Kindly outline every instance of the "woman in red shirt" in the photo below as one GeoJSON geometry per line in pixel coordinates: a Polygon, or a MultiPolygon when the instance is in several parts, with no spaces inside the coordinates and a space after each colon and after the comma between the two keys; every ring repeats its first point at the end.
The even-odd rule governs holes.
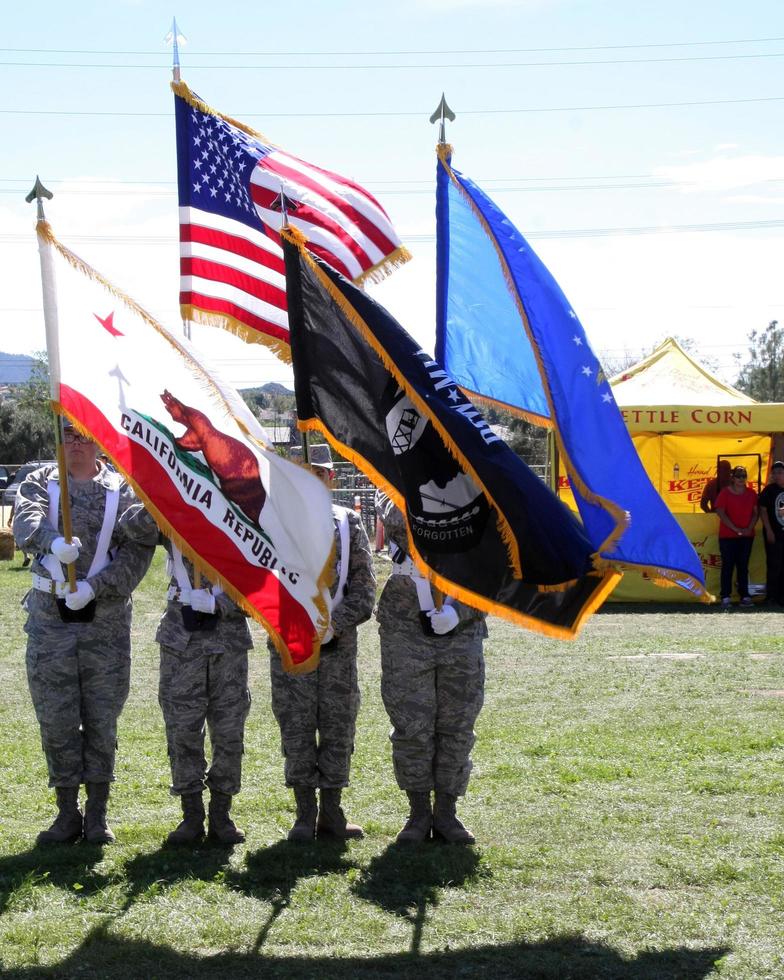
{"type": "Polygon", "coordinates": [[[758,515],[757,493],[746,485],[747,473],[745,468],[738,466],[733,469],[730,484],[722,489],[715,502],[715,511],[720,520],[719,531],[719,544],[722,562],[721,569],[721,599],[723,608],[729,607],[732,588],[733,569],[737,568],[737,583],[742,605],[747,606],[752,604],[748,589],[748,567],[758,515]]]}

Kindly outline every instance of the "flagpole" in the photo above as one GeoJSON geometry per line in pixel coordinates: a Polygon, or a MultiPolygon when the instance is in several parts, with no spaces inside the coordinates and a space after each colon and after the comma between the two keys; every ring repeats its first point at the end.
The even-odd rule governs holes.
{"type": "MultiPolygon", "coordinates": [[[[439,136],[438,140],[439,146],[446,146],[446,120],[455,121],[455,115],[448,105],[445,98],[445,93],[442,92],[441,99],[436,109],[429,119],[431,124],[439,121],[439,136]]],[[[437,611],[442,611],[444,600],[444,593],[439,589],[432,585],[432,593],[435,607],[437,611]]],[[[437,283],[437,295],[439,294],[437,283]]]]}
{"type": "MultiPolygon", "coordinates": [[[[51,244],[38,234],[41,271],[43,303],[50,385],[50,404],[53,415],[60,487],[60,502],[64,538],[69,544],[73,538],[67,464],[65,460],[62,417],[57,409],[60,403],[60,372],[58,316],[55,272],[51,244]]],[[[53,194],[45,188],[37,175],[34,187],[25,199],[28,203],[37,200],[37,221],[40,225],[46,222],[43,203],[44,198],[52,200],[53,194]]],[[[76,565],[72,562],[66,565],[68,581],[71,593],[76,592],[76,565]]]]}
{"type": "MultiPolygon", "coordinates": [[[[181,78],[179,49],[179,42],[187,43],[186,37],[180,33],[175,16],[173,18],[170,30],[164,38],[164,43],[172,45],[172,78],[174,82],[180,82],[181,78]]],[[[190,321],[182,319],[183,334],[188,340],[192,340],[192,333],[190,321]]]]}

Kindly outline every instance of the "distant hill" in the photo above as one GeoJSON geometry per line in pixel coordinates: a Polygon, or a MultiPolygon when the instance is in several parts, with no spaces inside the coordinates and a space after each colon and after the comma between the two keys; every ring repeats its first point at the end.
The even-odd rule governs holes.
{"type": "Polygon", "coordinates": [[[270,395],[281,395],[294,396],[294,389],[289,389],[283,384],[275,382],[269,382],[260,387],[260,391],[270,395]]]}
{"type": "Polygon", "coordinates": [[[287,396],[294,396],[294,390],[288,388],[284,385],[276,382],[269,382],[261,386],[245,387],[241,389],[244,395],[252,397],[257,394],[263,394],[267,396],[274,396],[278,395],[287,396]]]}
{"type": "Polygon", "coordinates": [[[26,355],[11,354],[0,352],[0,384],[22,384],[29,381],[35,359],[26,355]]]}

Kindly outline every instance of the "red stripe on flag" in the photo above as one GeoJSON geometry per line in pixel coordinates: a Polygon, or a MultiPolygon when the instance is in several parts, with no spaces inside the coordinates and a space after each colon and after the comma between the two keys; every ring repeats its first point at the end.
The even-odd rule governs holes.
{"type": "Polygon", "coordinates": [[[185,306],[190,306],[207,313],[230,316],[258,333],[277,338],[289,345],[290,335],[287,328],[254,314],[237,304],[227,300],[209,296],[197,291],[181,291],[180,296],[180,305],[185,306]]]}
{"type": "Polygon", "coordinates": [[[306,611],[271,572],[248,563],[229,535],[214,526],[198,508],[183,500],[173,481],[175,477],[174,462],[153,454],[153,447],[146,448],[132,440],[123,432],[117,430],[92,402],[79,392],[61,383],[60,388],[60,402],[98,442],[156,508],[175,531],[187,542],[198,541],[198,554],[246,599],[284,639],[295,663],[300,664],[310,659],[315,631],[312,621],[306,611]]]}
{"type": "MultiPolygon", "coordinates": [[[[286,179],[289,185],[299,185],[314,191],[326,199],[357,227],[366,238],[373,242],[384,256],[395,250],[396,244],[388,239],[381,229],[344,199],[331,192],[328,188],[304,174],[282,163],[273,153],[261,160],[258,166],[286,179]]],[[[339,178],[334,177],[339,184],[344,182],[339,178]]]]}
{"type": "MultiPolygon", "coordinates": [[[[337,238],[354,257],[362,270],[369,268],[373,263],[365,251],[351,236],[345,229],[324,213],[315,209],[303,202],[297,200],[298,206],[293,215],[295,222],[301,222],[310,223],[327,231],[337,238]]],[[[273,190],[251,183],[250,188],[254,203],[261,208],[269,210],[272,203],[278,194],[273,190]]],[[[326,261],[349,279],[354,278],[338,257],[331,253],[332,257],[326,261]]]]}
{"type": "Polygon", "coordinates": [[[349,187],[374,205],[378,210],[389,222],[391,227],[391,220],[383,207],[379,202],[368,190],[347,177],[334,173],[296,157],[291,154],[287,154],[290,158],[302,163],[311,169],[344,186],[349,187]]]}
{"type": "Polygon", "coordinates": [[[240,271],[228,265],[195,256],[191,257],[183,256],[180,260],[180,275],[191,275],[212,281],[228,284],[241,290],[280,309],[286,309],[286,293],[284,289],[240,271]]]}
{"type": "Polygon", "coordinates": [[[182,223],[180,227],[180,242],[196,242],[224,250],[256,262],[271,269],[285,276],[285,268],[282,256],[260,247],[241,237],[196,224],[190,224],[182,223]]]}

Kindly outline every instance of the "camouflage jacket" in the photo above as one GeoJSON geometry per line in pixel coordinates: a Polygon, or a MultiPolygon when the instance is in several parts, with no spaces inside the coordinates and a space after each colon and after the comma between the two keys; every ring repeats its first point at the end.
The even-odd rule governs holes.
{"type": "MultiPolygon", "coordinates": [[[[111,562],[88,580],[98,598],[128,598],[144,576],[152,560],[158,535],[157,527],[130,487],[120,476],[99,463],[99,471],[94,478],[84,481],[68,480],[73,532],[81,541],[81,549],[75,565],[77,580],[86,577],[93,559],[104,519],[107,490],[119,485],[120,494],[117,515],[110,545],[111,562]]],[[[50,464],[31,473],[20,485],[15,502],[13,524],[14,537],[19,548],[36,555],[32,565],[32,572],[49,579],[50,573],[39,560],[50,551],[52,542],[62,534],[62,518],[58,507],[58,527],[50,523],[48,514],[49,508],[48,482],[59,480],[57,466],[50,464]]]]}
{"type": "MultiPolygon", "coordinates": [[[[404,575],[390,575],[384,587],[377,611],[377,618],[380,623],[392,626],[397,625],[401,618],[418,620],[420,609],[415,586],[409,577],[404,575]]],[[[378,489],[375,496],[375,507],[378,518],[383,522],[387,539],[403,552],[408,555],[408,541],[404,516],[390,498],[378,489]]],[[[487,635],[484,626],[485,613],[454,599],[452,603],[458,615],[459,622],[458,629],[480,625],[482,635],[487,635]]]]}
{"type": "MultiPolygon", "coordinates": [[[[208,644],[217,651],[228,646],[238,649],[250,649],[253,645],[246,613],[225,593],[221,592],[216,597],[215,610],[219,617],[219,621],[215,630],[190,632],[183,625],[181,605],[177,600],[169,599],[155,637],[157,642],[181,651],[185,650],[189,644],[208,644]]],[[[182,560],[190,582],[193,583],[193,565],[184,554],[182,560]]],[[[162,537],[162,543],[171,558],[171,543],[168,538],[162,537]]],[[[208,579],[202,577],[201,588],[208,589],[213,585],[208,579]]],[[[176,588],[178,584],[172,571],[170,587],[176,588]]]]}
{"type": "MultiPolygon", "coordinates": [[[[354,510],[346,509],[349,523],[349,563],[346,584],[342,599],[332,612],[332,628],[337,636],[347,629],[360,625],[371,617],[375,603],[376,582],[368,537],[359,515],[354,510]]],[[[336,518],[335,522],[336,559],[338,563],[343,561],[338,523],[336,518]]],[[[336,576],[333,592],[337,587],[338,581],[336,576]]]]}

